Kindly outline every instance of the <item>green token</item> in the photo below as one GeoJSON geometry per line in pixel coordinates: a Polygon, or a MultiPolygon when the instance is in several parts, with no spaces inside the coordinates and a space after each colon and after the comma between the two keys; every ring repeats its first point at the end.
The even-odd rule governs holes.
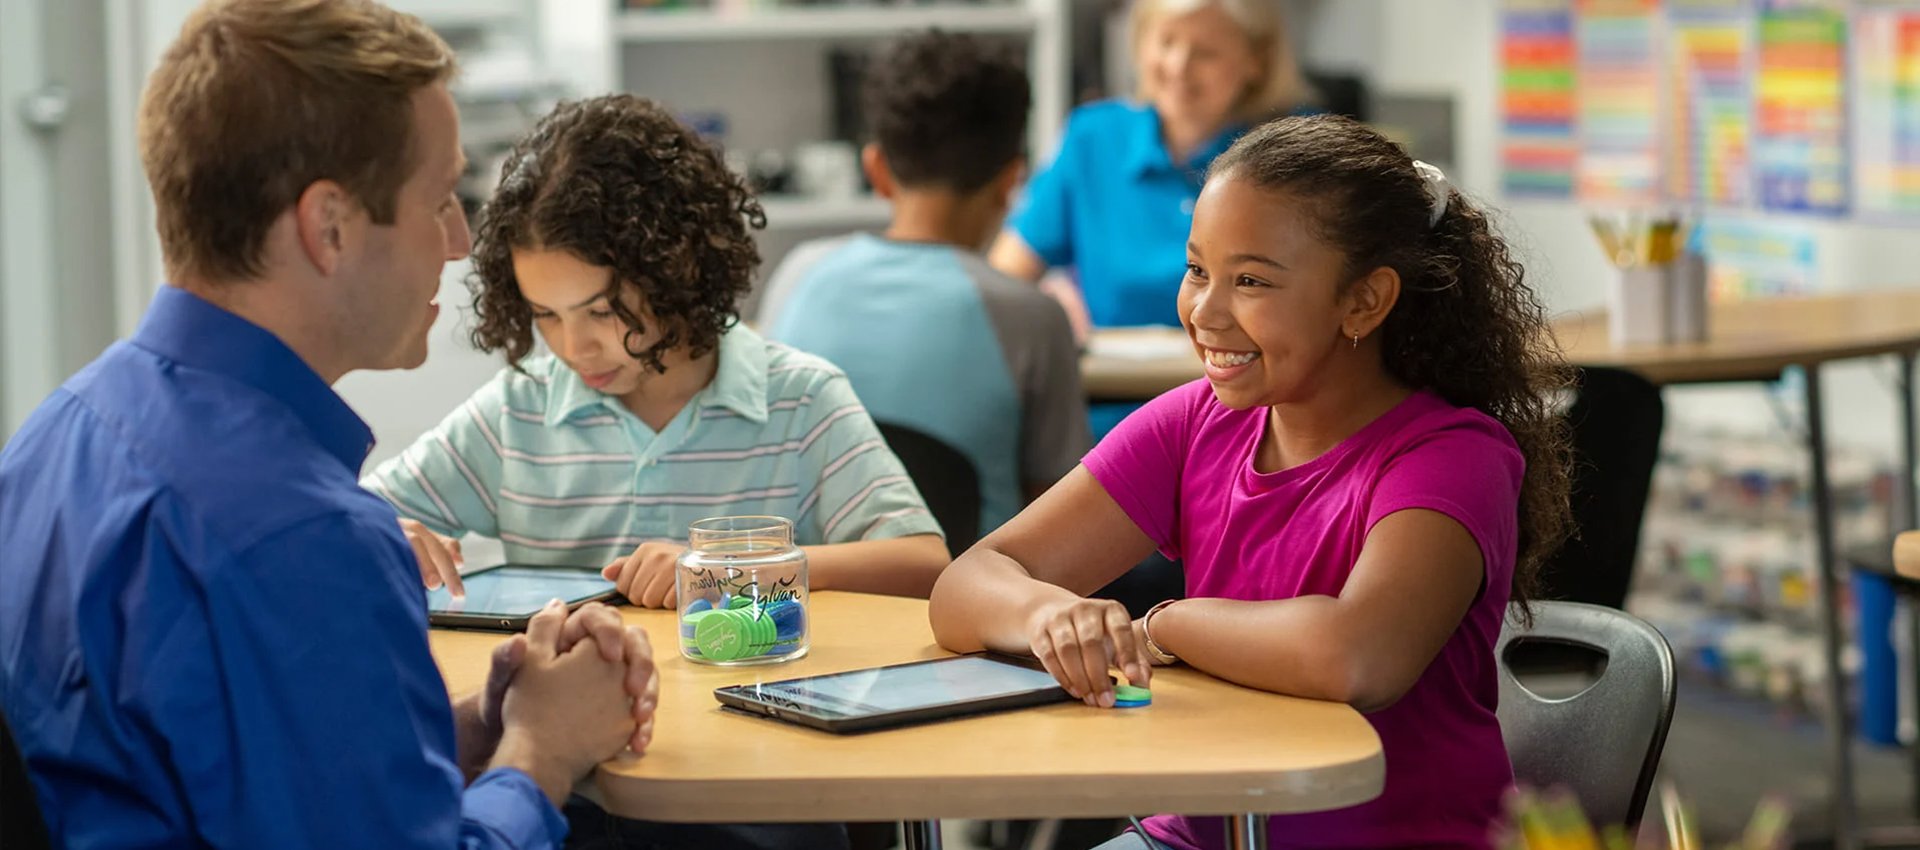
{"type": "Polygon", "coordinates": [[[1115,698],[1119,701],[1144,701],[1152,699],[1149,689],[1126,685],[1116,685],[1115,690],[1115,698]]]}
{"type": "Polygon", "coordinates": [[[751,596],[733,596],[728,602],[728,608],[737,610],[755,605],[755,599],[751,596]]]}
{"type": "Polygon", "coordinates": [[[755,653],[751,645],[751,637],[737,620],[722,616],[710,616],[701,619],[695,629],[694,642],[705,657],[726,661],[735,660],[755,653]]]}

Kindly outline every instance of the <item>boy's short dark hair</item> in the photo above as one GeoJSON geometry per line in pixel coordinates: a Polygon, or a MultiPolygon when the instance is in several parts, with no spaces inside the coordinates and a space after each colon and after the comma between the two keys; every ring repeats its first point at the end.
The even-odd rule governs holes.
{"type": "Polygon", "coordinates": [[[981,189],[1022,153],[1031,101],[1030,81],[1025,71],[1002,50],[995,49],[969,36],[933,30],[895,42],[871,63],[864,82],[864,106],[873,139],[878,143],[897,182],[908,188],[944,188],[964,193],[981,189]]]}

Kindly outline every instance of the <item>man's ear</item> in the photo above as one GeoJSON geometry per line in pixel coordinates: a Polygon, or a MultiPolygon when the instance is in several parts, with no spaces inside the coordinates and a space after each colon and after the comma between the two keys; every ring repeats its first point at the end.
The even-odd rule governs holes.
{"type": "Polygon", "coordinates": [[[864,172],[876,195],[884,199],[892,200],[897,192],[897,185],[884,153],[877,143],[868,143],[861,149],[861,164],[864,172]]]}
{"type": "Polygon", "coordinates": [[[1354,283],[1348,294],[1349,308],[1343,322],[1343,336],[1358,335],[1363,338],[1370,335],[1383,323],[1395,304],[1401,291],[1402,280],[1396,270],[1382,265],[1354,283]]]}
{"type": "Polygon", "coordinates": [[[292,211],[303,256],[323,276],[331,276],[338,270],[350,247],[356,246],[359,238],[357,216],[360,206],[343,187],[331,180],[320,180],[309,185],[297,199],[292,211]]]}

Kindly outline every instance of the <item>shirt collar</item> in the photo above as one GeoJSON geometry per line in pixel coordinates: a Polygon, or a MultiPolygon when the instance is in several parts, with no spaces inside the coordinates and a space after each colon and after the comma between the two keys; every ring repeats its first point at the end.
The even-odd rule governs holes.
{"type": "Polygon", "coordinates": [[[1149,104],[1129,104],[1131,115],[1128,130],[1124,135],[1128,145],[1127,164],[1129,173],[1139,177],[1154,173],[1171,173],[1186,172],[1202,174],[1215,158],[1224,152],[1248,128],[1240,123],[1231,124],[1199,147],[1185,168],[1176,168],[1161,136],[1159,117],[1149,104]]]}
{"type": "MultiPolygon", "coordinates": [[[[703,407],[718,407],[730,410],[756,423],[765,423],[769,416],[767,397],[769,356],[765,339],[744,324],[738,324],[722,334],[718,345],[716,374],[712,382],[693,398],[691,403],[703,407]]],[[[585,385],[577,374],[554,357],[545,380],[550,381],[549,403],[546,415],[547,425],[559,425],[582,410],[618,407],[618,401],[585,385]]]]}
{"type": "Polygon", "coordinates": [[[307,426],[327,451],[357,476],[374,445],[372,430],[306,362],[272,333],[181,288],[162,285],[132,339],[132,343],[173,361],[236,380],[282,402],[307,426]]]}
{"type": "Polygon", "coordinates": [[[716,407],[728,409],[758,424],[764,424],[768,419],[768,366],[770,359],[767,342],[754,330],[742,323],[726,331],[721,337],[718,354],[719,361],[714,381],[696,401],[704,407],[716,407]]]}

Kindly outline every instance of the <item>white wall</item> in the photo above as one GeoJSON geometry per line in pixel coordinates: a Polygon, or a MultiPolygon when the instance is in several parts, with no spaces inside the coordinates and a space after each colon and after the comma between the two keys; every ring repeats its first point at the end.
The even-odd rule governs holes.
{"type": "Polygon", "coordinates": [[[505,365],[500,356],[483,354],[475,350],[466,337],[473,325],[468,291],[463,282],[471,266],[466,260],[447,264],[438,298],[442,310],[430,332],[428,361],[421,369],[405,371],[358,372],[347,375],[335,388],[372,428],[377,442],[367,468],[402,451],[414,439],[437,424],[505,365]]]}

